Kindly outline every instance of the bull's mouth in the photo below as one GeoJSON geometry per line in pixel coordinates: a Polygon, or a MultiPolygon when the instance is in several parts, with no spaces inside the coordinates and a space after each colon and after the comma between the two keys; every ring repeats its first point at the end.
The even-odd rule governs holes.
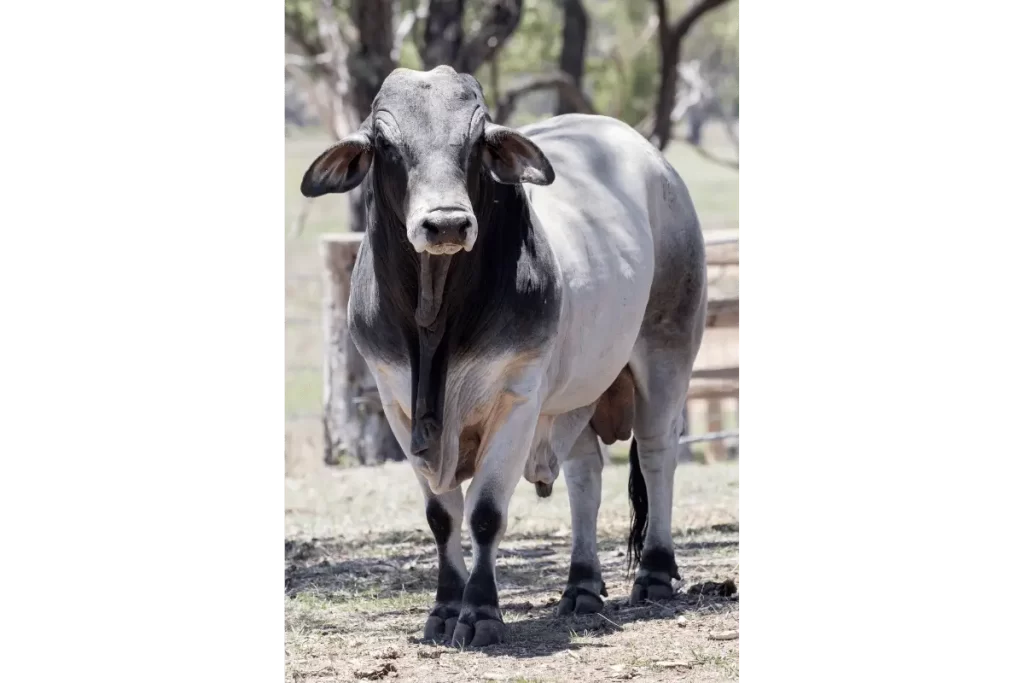
{"type": "Polygon", "coordinates": [[[429,254],[437,256],[448,255],[453,255],[463,250],[469,251],[470,250],[461,244],[446,243],[444,244],[429,244],[424,247],[424,250],[429,254]]]}

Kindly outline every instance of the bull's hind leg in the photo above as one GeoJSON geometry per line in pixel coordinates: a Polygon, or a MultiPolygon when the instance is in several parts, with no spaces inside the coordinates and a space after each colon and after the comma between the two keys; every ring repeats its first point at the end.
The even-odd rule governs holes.
{"type": "Polygon", "coordinates": [[[558,615],[597,613],[603,608],[602,596],[608,597],[597,554],[597,519],[601,496],[604,456],[598,439],[610,444],[629,436],[634,421],[634,383],[631,371],[626,367],[595,404],[560,417],[556,423],[554,445],[564,462],[572,519],[572,549],[568,580],[558,607],[558,615]]]}
{"type": "Polygon", "coordinates": [[[671,598],[673,591],[671,580],[680,578],[675,558],[671,531],[674,475],[681,449],[682,413],[695,357],[702,338],[705,305],[702,298],[694,313],[683,318],[683,324],[641,333],[631,364],[637,381],[636,409],[633,439],[630,450],[629,494],[633,515],[627,552],[630,566],[640,560],[630,598],[630,604],[671,598]]]}

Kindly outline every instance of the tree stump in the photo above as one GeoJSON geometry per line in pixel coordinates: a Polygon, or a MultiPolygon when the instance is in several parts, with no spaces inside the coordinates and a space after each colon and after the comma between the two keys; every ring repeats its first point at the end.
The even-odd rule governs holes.
{"type": "Polygon", "coordinates": [[[325,463],[337,466],[346,456],[364,465],[403,460],[404,455],[383,413],[375,381],[366,363],[355,347],[348,332],[347,309],[351,286],[351,277],[362,236],[358,233],[324,235],[321,242],[321,253],[324,260],[324,301],[323,305],[324,347],[323,421],[325,463]]]}

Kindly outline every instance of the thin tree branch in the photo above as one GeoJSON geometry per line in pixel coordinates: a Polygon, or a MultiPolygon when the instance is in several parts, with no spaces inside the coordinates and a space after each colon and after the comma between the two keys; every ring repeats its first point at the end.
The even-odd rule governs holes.
{"type": "MultiPolygon", "coordinates": [[[[671,39],[678,43],[682,40],[696,22],[706,13],[728,2],[728,0],[701,0],[690,7],[677,22],[672,30],[671,39]]],[[[663,5],[666,0],[655,0],[659,3],[663,5]]]]}
{"type": "Polygon", "coordinates": [[[506,122],[510,116],[518,99],[525,95],[536,91],[548,89],[556,89],[572,102],[578,112],[590,114],[596,113],[594,107],[589,100],[576,86],[570,77],[566,73],[556,72],[556,73],[530,78],[516,87],[508,89],[501,98],[495,111],[493,119],[496,123],[502,124],[506,122]]]}
{"type": "Polygon", "coordinates": [[[320,65],[331,64],[333,61],[333,57],[330,53],[324,52],[311,57],[306,55],[302,55],[287,53],[285,55],[285,60],[286,66],[309,67],[320,65]]]}
{"type": "Polygon", "coordinates": [[[457,71],[472,74],[494,54],[514,32],[518,26],[522,15],[523,0],[493,0],[488,11],[481,20],[481,27],[476,33],[463,43],[453,66],[457,71]]]}

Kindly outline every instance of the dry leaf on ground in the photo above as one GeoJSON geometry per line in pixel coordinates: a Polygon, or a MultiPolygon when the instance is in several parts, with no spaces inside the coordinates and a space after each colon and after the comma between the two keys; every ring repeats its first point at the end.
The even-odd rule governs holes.
{"type": "Polygon", "coordinates": [[[355,678],[370,680],[379,680],[387,677],[389,673],[393,672],[397,673],[397,668],[393,663],[387,662],[377,669],[354,671],[355,678]]]}
{"type": "Polygon", "coordinates": [[[711,633],[708,637],[712,640],[733,640],[738,639],[739,635],[737,630],[731,630],[733,631],[715,632],[711,633]]]}

